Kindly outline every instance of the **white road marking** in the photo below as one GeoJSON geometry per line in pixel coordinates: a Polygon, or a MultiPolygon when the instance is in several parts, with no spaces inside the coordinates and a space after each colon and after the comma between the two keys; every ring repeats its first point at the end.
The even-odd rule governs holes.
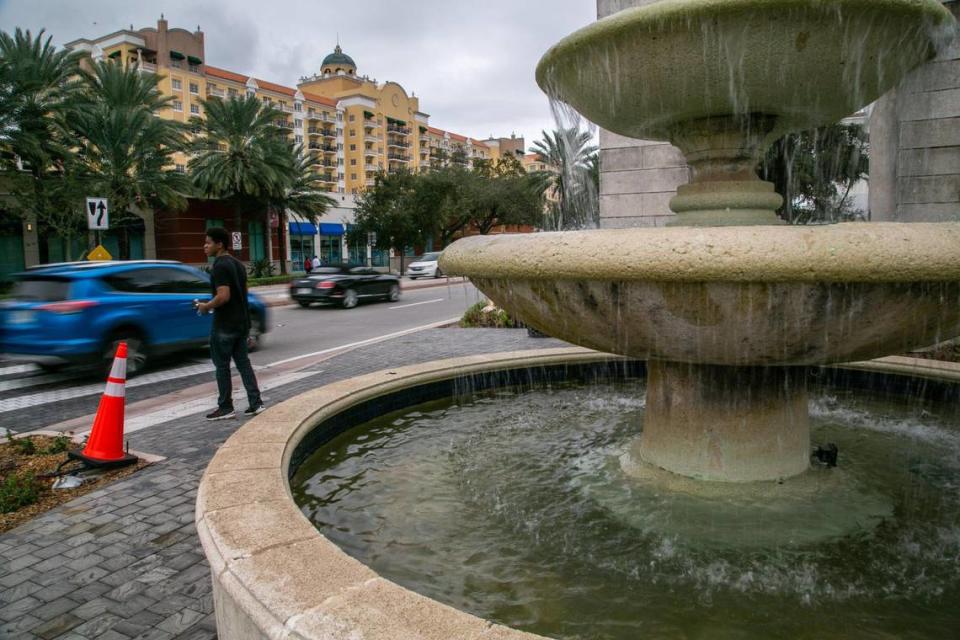
{"type": "Polygon", "coordinates": [[[342,345],[310,353],[297,356],[265,365],[261,368],[267,369],[299,360],[329,353],[349,348],[371,344],[408,334],[427,329],[435,328],[458,321],[461,317],[457,317],[440,321],[425,325],[352,343],[342,345]]]}
{"type": "MultiPolygon", "coordinates": [[[[124,423],[124,433],[127,434],[180,418],[212,410],[216,405],[216,399],[215,395],[185,402],[180,402],[168,407],[138,416],[128,417],[124,423]]],[[[261,392],[270,390],[321,373],[321,371],[299,371],[265,379],[260,385],[261,392]]],[[[233,398],[246,398],[245,393],[242,388],[233,390],[233,398]]],[[[246,403],[243,400],[237,408],[238,417],[242,416],[242,405],[246,403]]],[[[90,430],[86,429],[79,432],[82,433],[90,430]]]]}
{"type": "Polygon", "coordinates": [[[42,370],[37,365],[31,364],[23,364],[19,365],[12,365],[0,367],[0,376],[14,375],[24,373],[32,373],[42,370]]]}
{"type": "MultiPolygon", "coordinates": [[[[0,400],[0,413],[8,412],[65,400],[103,393],[105,386],[104,381],[81,386],[38,393],[0,400]]],[[[152,373],[136,377],[125,384],[128,388],[161,382],[199,374],[212,372],[214,368],[212,363],[205,363],[152,373]]]]}
{"type": "Polygon", "coordinates": [[[387,308],[391,310],[397,309],[401,309],[421,305],[439,302],[443,302],[445,300],[442,298],[438,299],[434,299],[426,301],[419,302],[402,305],[387,308]]]}
{"type": "Polygon", "coordinates": [[[83,377],[83,374],[73,373],[65,373],[61,374],[53,374],[16,378],[10,380],[0,381],[0,392],[37,386],[44,384],[49,384],[83,377]]]}

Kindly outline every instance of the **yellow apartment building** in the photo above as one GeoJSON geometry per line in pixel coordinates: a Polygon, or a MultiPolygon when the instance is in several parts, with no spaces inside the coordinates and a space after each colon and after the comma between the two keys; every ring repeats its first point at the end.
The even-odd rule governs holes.
{"type": "MultiPolygon", "coordinates": [[[[184,122],[195,116],[203,118],[202,98],[253,95],[278,109],[282,115],[276,123],[321,162],[316,168],[328,192],[354,195],[373,184],[376,172],[404,169],[419,171],[445,163],[460,162],[468,166],[477,160],[495,160],[507,152],[522,157],[524,138],[490,138],[484,141],[430,126],[428,114],[421,110],[420,99],[395,81],[379,82],[359,73],[355,61],[338,46],[322,60],[319,74],[302,78],[294,88],[207,64],[204,32],[170,27],[162,15],[155,28],[121,30],[92,40],[80,39],[67,43],[66,48],[87,53],[94,59],[113,59],[124,65],[137,65],[145,72],[162,74],[159,90],[173,100],[162,116],[184,122]]],[[[175,159],[177,170],[185,170],[188,159],[180,153],[175,159]]]]}

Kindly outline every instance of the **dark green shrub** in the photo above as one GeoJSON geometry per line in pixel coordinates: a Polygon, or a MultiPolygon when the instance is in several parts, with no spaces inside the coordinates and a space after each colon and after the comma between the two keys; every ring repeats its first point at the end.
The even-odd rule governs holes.
{"type": "Polygon", "coordinates": [[[486,310],[490,303],[482,301],[471,306],[464,314],[459,323],[459,327],[470,328],[517,328],[523,326],[520,322],[511,318],[505,310],[496,307],[486,310]]]}
{"type": "Polygon", "coordinates": [[[26,473],[22,474],[12,473],[0,483],[0,513],[10,513],[36,502],[39,496],[40,485],[37,481],[33,473],[26,473]]]}
{"type": "Polygon", "coordinates": [[[249,267],[249,274],[251,278],[268,278],[273,276],[274,274],[275,267],[272,261],[266,258],[261,258],[251,263],[249,267]]]}
{"type": "Polygon", "coordinates": [[[9,443],[17,449],[23,455],[32,455],[36,453],[36,447],[33,441],[29,438],[16,438],[11,430],[7,429],[7,433],[6,436],[9,443]]]}
{"type": "Polygon", "coordinates": [[[45,453],[48,454],[54,454],[67,451],[71,442],[70,438],[64,435],[58,435],[53,438],[53,442],[46,448],[45,453]]]}

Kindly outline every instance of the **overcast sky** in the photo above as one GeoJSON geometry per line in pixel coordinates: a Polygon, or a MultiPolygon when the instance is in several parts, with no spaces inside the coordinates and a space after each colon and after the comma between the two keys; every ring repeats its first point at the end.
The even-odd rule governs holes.
{"type": "Polygon", "coordinates": [[[596,0],[337,0],[31,0],[0,0],[0,28],[9,31],[18,26],[36,31],[44,27],[57,45],[82,37],[93,38],[124,28],[154,27],[162,11],[171,26],[205,31],[207,63],[293,87],[300,77],[319,72],[322,58],[334,49],[338,33],[343,50],[356,61],[359,73],[382,81],[393,80],[421,98],[421,109],[431,115],[431,125],[477,138],[516,134],[525,136],[528,146],[553,124],[547,100],[535,84],[534,69],[541,55],[558,39],[596,19],[596,0]]]}

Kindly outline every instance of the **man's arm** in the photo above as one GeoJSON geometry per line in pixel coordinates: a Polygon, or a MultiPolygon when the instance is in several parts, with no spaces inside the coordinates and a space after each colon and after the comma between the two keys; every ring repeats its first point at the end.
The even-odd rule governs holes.
{"type": "Polygon", "coordinates": [[[213,309],[220,307],[229,302],[231,296],[230,291],[230,287],[226,285],[216,287],[216,294],[210,301],[198,303],[197,309],[202,313],[206,313],[213,309]]]}

